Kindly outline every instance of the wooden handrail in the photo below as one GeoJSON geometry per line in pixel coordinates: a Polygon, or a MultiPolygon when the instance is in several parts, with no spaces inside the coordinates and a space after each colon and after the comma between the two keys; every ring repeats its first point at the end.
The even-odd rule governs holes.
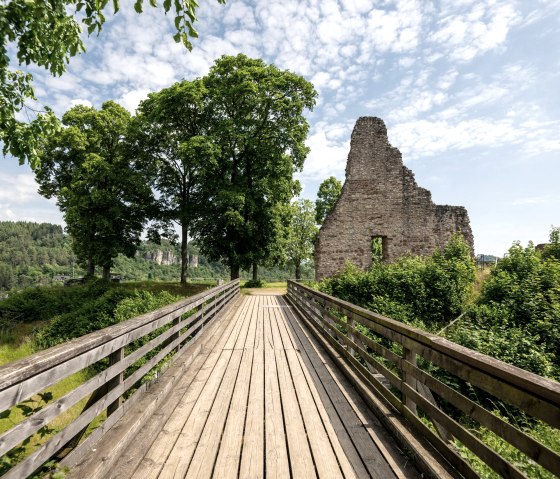
{"type": "Polygon", "coordinates": [[[0,367],[0,412],[7,411],[73,374],[105,359],[109,359],[103,370],[79,386],[34,413],[0,435],[0,457],[9,452],[84,398],[91,397],[87,406],[78,417],[22,461],[0,477],[6,479],[27,477],[60,451],[70,442],[77,442],[90,423],[104,411],[109,415],[114,415],[137,400],[145,388],[138,388],[139,381],[171,353],[175,358],[181,353],[186,351],[206,325],[239,295],[239,280],[234,280],[167,306],[37,353],[18,361],[0,367]],[[127,369],[145,357],[146,362],[126,376],[127,369]],[[132,342],[150,335],[146,344],[133,348],[132,342]]]}
{"type": "Polygon", "coordinates": [[[431,365],[431,370],[438,369],[484,391],[492,397],[517,408],[529,416],[543,421],[554,428],[560,429],[560,383],[542,377],[459,345],[445,339],[315,290],[300,283],[288,280],[288,297],[299,310],[302,316],[360,376],[374,391],[411,423],[418,433],[427,438],[440,453],[465,477],[479,477],[468,462],[460,456],[453,443],[453,438],[469,449],[491,468],[504,477],[526,478],[520,470],[438,406],[438,398],[453,406],[479,423],[525,454],[531,459],[552,473],[560,476],[560,451],[554,451],[472,399],[467,397],[418,365],[417,358],[421,357],[431,365]],[[421,417],[431,419],[431,428],[421,417]]]}

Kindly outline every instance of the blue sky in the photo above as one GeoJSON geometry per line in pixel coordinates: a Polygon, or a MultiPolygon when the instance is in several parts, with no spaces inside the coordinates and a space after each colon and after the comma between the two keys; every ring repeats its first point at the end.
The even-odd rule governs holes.
{"type": "MultiPolygon", "coordinates": [[[[230,0],[225,7],[209,0],[201,1],[197,26],[200,36],[190,53],[172,40],[172,16],[165,17],[162,10],[148,8],[140,17],[133,12],[131,0],[121,0],[121,12],[109,18],[100,36],[86,39],[87,53],[71,59],[67,74],[55,79],[39,69],[32,69],[39,101],[52,106],[59,116],[78,102],[99,107],[104,100],[114,99],[132,111],[146,95],[182,79],[191,79],[204,75],[217,56],[242,52],[301,74],[314,84],[319,93],[318,105],[308,116],[311,128],[308,144],[312,150],[299,177],[304,187],[303,196],[314,200],[320,182],[331,174],[343,180],[351,130],[358,116],[379,116],[387,123],[390,143],[402,151],[405,164],[415,173],[418,184],[430,190],[436,204],[464,205],[469,212],[477,253],[502,255],[514,240],[546,242],[551,225],[560,225],[560,0],[440,0],[282,0],[230,0]]],[[[63,223],[55,203],[40,197],[30,169],[11,158],[0,159],[0,220],[25,220],[63,223]]]]}

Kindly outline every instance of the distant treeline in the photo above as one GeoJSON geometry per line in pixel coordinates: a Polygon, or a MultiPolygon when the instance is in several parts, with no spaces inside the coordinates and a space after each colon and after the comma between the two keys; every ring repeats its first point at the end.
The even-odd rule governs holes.
{"type": "MultiPolygon", "coordinates": [[[[47,223],[0,221],[0,291],[4,291],[61,282],[64,278],[81,277],[84,273],[71,249],[71,238],[64,233],[61,226],[47,223]]],[[[158,251],[165,253],[169,252],[176,258],[180,258],[180,247],[163,240],[161,245],[145,242],[139,246],[137,256],[131,259],[121,255],[116,258],[113,273],[122,276],[124,280],[153,280],[178,281],[180,277],[180,264],[158,264],[149,258],[151,253],[158,251]]],[[[198,267],[189,267],[189,278],[226,278],[230,275],[228,268],[219,262],[208,262],[205,257],[199,255],[199,248],[193,242],[189,246],[189,256],[198,256],[198,267]]],[[[294,274],[292,268],[284,267],[262,268],[258,269],[260,277],[265,280],[292,278],[294,274]]],[[[305,264],[302,273],[304,278],[313,278],[313,264],[305,264]]],[[[242,271],[242,278],[250,278],[249,272],[242,271]]]]}

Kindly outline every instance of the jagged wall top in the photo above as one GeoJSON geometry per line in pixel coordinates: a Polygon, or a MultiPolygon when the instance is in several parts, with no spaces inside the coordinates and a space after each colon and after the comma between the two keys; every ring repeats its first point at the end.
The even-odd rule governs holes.
{"type": "Polygon", "coordinates": [[[430,192],[418,186],[411,170],[404,166],[401,153],[389,143],[385,124],[382,119],[375,117],[359,117],[353,130],[346,169],[346,179],[340,199],[327,217],[320,231],[315,251],[316,273],[318,279],[332,275],[350,261],[365,269],[371,264],[371,243],[373,237],[382,237],[384,259],[389,261],[408,253],[423,255],[432,253],[435,248],[443,246],[455,232],[461,233],[472,248],[473,240],[466,208],[460,207],[435,205],[432,201],[430,192]]]}

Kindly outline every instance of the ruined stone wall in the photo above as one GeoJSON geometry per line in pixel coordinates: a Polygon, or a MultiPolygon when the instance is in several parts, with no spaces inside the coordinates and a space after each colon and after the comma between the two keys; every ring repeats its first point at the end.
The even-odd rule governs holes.
{"type": "Polygon", "coordinates": [[[385,124],[381,119],[373,117],[360,117],[357,122],[352,133],[351,146],[346,169],[346,179],[341,196],[333,209],[328,215],[319,233],[315,251],[316,278],[320,280],[342,270],[347,260],[364,269],[370,267],[372,259],[371,247],[372,237],[382,237],[384,260],[390,261],[409,253],[420,255],[431,254],[436,248],[444,246],[455,231],[461,233],[473,249],[473,237],[466,209],[462,207],[434,205],[429,191],[417,185],[411,170],[404,166],[400,152],[389,144],[385,124]]]}

